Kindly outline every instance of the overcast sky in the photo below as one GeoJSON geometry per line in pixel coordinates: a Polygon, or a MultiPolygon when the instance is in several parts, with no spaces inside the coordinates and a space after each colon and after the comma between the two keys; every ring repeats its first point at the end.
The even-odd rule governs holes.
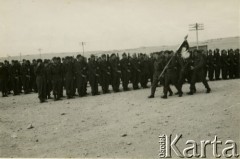
{"type": "Polygon", "coordinates": [[[12,56],[21,54],[38,54],[38,48],[42,48],[42,53],[57,52],[71,52],[82,51],[79,42],[83,41],[87,42],[85,47],[86,51],[134,48],[144,46],[154,46],[178,44],[182,41],[185,35],[189,33],[189,41],[195,41],[195,32],[188,32],[188,25],[197,22],[204,23],[205,30],[199,32],[199,39],[203,40],[222,37],[239,36],[240,34],[239,24],[240,20],[240,0],[0,0],[0,56],[12,56]]]}

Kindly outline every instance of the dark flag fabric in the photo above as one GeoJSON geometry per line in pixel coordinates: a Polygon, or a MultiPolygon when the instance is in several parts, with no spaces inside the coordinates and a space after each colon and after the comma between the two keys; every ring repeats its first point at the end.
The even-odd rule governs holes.
{"type": "Polygon", "coordinates": [[[182,57],[185,58],[185,59],[190,57],[190,54],[188,50],[189,50],[189,45],[187,40],[187,36],[186,36],[184,41],[178,49],[177,52],[179,55],[180,53],[182,57]]]}

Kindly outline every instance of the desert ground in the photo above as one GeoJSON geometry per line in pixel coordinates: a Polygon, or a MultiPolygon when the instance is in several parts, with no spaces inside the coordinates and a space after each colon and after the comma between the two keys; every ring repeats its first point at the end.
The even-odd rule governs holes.
{"type": "MultiPolygon", "coordinates": [[[[98,157],[102,158],[115,157],[127,158],[130,157],[157,158],[159,151],[159,135],[164,134],[182,134],[182,139],[178,143],[181,150],[186,147],[185,142],[190,139],[200,143],[200,140],[213,140],[215,135],[224,143],[227,139],[231,139],[235,141],[239,144],[240,102],[240,79],[236,80],[216,81],[209,82],[212,91],[209,95],[205,93],[205,89],[201,83],[196,84],[197,94],[190,96],[185,94],[180,98],[175,95],[165,100],[160,98],[162,94],[162,87],[158,87],[155,98],[149,100],[147,97],[150,93],[150,89],[142,89],[134,91],[107,94],[98,96],[77,97],[69,100],[65,98],[60,101],[56,101],[50,100],[46,103],[40,104],[36,94],[23,95],[4,98],[0,97],[0,157],[98,157]]],[[[213,159],[211,147],[207,147],[207,155],[213,159]]],[[[184,92],[189,92],[189,85],[185,84],[183,88],[184,92]]],[[[224,144],[219,147],[219,154],[225,146],[224,144]]],[[[172,87],[175,92],[177,91],[172,87]]]]}

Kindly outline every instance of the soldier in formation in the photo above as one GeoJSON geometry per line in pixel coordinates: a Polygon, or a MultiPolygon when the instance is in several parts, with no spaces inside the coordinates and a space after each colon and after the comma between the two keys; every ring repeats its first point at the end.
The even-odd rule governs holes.
{"type": "Polygon", "coordinates": [[[21,64],[20,61],[14,60],[10,62],[6,60],[0,63],[0,88],[2,92],[2,96],[5,97],[12,93],[14,95],[18,95],[22,93],[27,94],[33,92],[38,92],[40,102],[44,102],[53,95],[55,101],[60,100],[63,96],[65,88],[67,98],[72,98],[77,95],[82,97],[87,95],[87,85],[89,84],[91,88],[91,94],[94,96],[100,94],[99,87],[100,85],[102,94],[111,92],[110,85],[112,88],[113,92],[120,92],[120,84],[124,91],[129,91],[131,86],[135,90],[148,87],[151,82],[151,93],[149,98],[154,98],[156,86],[163,86],[163,99],[173,95],[170,85],[175,85],[177,91],[176,95],[182,96],[182,85],[187,81],[190,85],[190,89],[189,94],[194,94],[196,90],[195,86],[196,82],[200,81],[205,85],[208,94],[211,90],[207,82],[206,77],[210,80],[231,79],[239,78],[239,49],[233,50],[234,49],[224,50],[214,49],[206,52],[200,51],[193,51],[188,59],[183,59],[179,53],[174,53],[169,50],[152,53],[151,56],[142,53],[130,55],[123,52],[121,59],[116,53],[109,55],[103,54],[100,58],[92,54],[88,60],[83,56],[78,54],[76,58],[68,56],[64,58],[56,57],[49,59],[41,60],[41,59],[29,61],[24,59],[21,64]],[[171,58],[170,64],[168,63],[171,58]],[[161,77],[158,76],[162,73],[161,77]]]}

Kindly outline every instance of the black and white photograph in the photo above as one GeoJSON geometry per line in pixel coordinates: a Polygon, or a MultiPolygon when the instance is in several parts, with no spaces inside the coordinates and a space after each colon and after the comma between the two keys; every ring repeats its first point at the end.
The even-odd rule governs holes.
{"type": "Polygon", "coordinates": [[[0,0],[0,158],[178,158],[239,158],[240,152],[240,6],[240,0],[0,0]]]}

